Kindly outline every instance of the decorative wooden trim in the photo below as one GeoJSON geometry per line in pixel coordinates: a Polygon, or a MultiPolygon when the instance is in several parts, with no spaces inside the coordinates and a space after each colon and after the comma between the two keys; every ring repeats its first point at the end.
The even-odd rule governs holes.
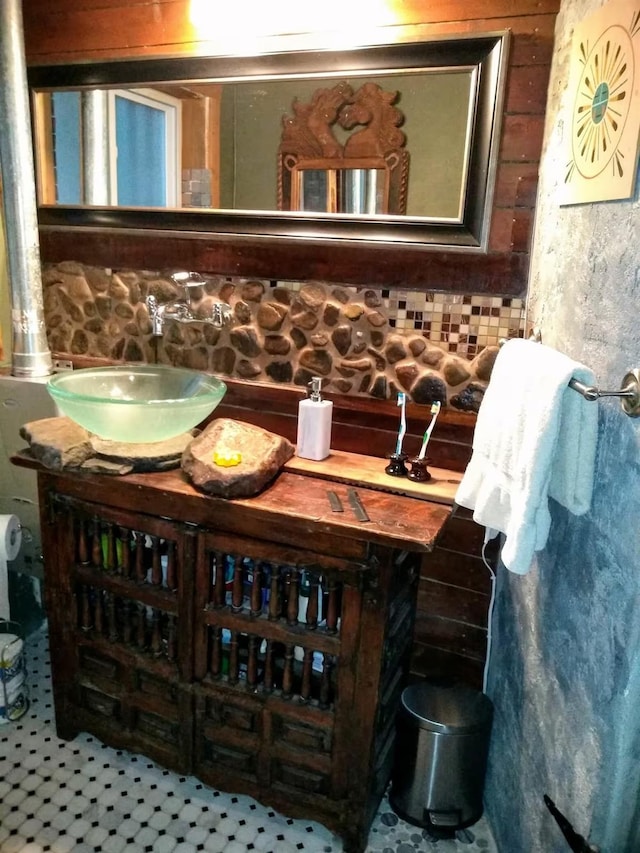
{"type": "Polygon", "coordinates": [[[470,292],[520,297],[525,293],[528,270],[528,254],[492,253],[470,257],[462,252],[435,252],[399,247],[370,247],[366,245],[317,244],[282,239],[251,237],[235,238],[231,243],[224,235],[175,233],[157,230],[114,230],[98,227],[77,229],[64,222],[65,212],[54,207],[58,225],[40,227],[41,260],[54,263],[72,260],[96,266],[145,269],[183,268],[225,275],[252,277],[270,280],[300,280],[301,269],[309,280],[410,290],[434,290],[457,293],[470,292]]]}

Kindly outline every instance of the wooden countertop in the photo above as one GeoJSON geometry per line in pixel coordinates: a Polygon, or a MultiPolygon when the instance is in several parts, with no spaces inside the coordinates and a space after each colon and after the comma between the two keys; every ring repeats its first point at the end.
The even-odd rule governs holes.
{"type": "MultiPolygon", "coordinates": [[[[194,524],[222,526],[226,531],[273,539],[292,544],[307,542],[308,546],[330,552],[332,536],[338,536],[362,543],[370,542],[401,547],[410,551],[431,551],[440,532],[451,513],[451,506],[420,497],[378,490],[357,481],[357,491],[371,521],[359,522],[349,504],[346,484],[312,472],[297,473],[285,468],[267,488],[254,497],[229,500],[207,495],[194,488],[180,468],[171,471],[114,476],[80,472],[76,470],[56,471],[45,468],[25,450],[11,457],[14,464],[36,470],[47,482],[70,496],[145,513],[187,520],[194,524]],[[344,512],[332,512],[327,494],[328,488],[337,493],[344,508],[344,512]]],[[[384,459],[377,462],[384,468],[384,459]]]]}

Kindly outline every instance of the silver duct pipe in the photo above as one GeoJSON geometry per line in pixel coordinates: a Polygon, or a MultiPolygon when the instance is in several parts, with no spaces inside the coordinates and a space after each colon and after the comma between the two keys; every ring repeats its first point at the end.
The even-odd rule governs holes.
{"type": "Polygon", "coordinates": [[[34,167],[23,35],[21,0],[0,0],[0,128],[0,167],[3,183],[3,204],[12,310],[11,315],[13,336],[12,355],[12,375],[28,377],[45,376],[52,372],[52,361],[46,338],[38,233],[34,167]]]}
{"type": "Polygon", "coordinates": [[[108,96],[106,90],[94,90],[81,93],[83,184],[83,203],[91,205],[110,205],[110,173],[108,119],[108,96]]]}

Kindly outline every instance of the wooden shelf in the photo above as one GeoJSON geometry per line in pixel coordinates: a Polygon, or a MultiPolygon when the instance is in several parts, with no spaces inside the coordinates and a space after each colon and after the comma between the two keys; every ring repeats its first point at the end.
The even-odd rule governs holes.
{"type": "Polygon", "coordinates": [[[342,451],[332,450],[329,457],[321,461],[315,461],[295,456],[285,464],[284,469],[295,473],[376,490],[400,494],[428,501],[452,505],[462,474],[451,470],[433,467],[428,469],[432,476],[428,482],[416,482],[404,477],[395,477],[384,473],[387,463],[385,459],[342,451]]]}

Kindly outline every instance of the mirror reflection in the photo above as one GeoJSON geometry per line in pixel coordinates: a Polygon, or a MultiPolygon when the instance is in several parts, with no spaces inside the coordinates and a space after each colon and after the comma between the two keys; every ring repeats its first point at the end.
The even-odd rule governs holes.
{"type": "Polygon", "coordinates": [[[369,245],[379,247],[386,257],[402,248],[487,251],[502,118],[509,35],[505,32],[453,36],[421,41],[415,27],[391,32],[393,41],[349,49],[266,52],[253,55],[193,56],[30,66],[28,76],[32,97],[41,228],[139,229],[212,234],[230,240],[280,238],[301,251],[331,243],[349,250],[369,245]],[[329,147],[306,153],[282,148],[283,130],[300,109],[302,115],[318,90],[340,88],[354,92],[339,120],[328,113],[329,147]],[[361,150],[360,144],[376,127],[375,115],[355,103],[357,94],[376,87],[392,96],[392,107],[402,119],[395,127],[404,142],[361,150]]]}
{"type": "Polygon", "coordinates": [[[388,206],[388,189],[386,168],[343,168],[329,164],[320,163],[317,168],[306,165],[302,166],[294,165],[292,178],[291,203],[286,209],[304,211],[360,214],[371,215],[390,212],[388,206]]]}
{"type": "Polygon", "coordinates": [[[40,204],[116,206],[150,208],[191,208],[219,211],[267,211],[290,210],[338,213],[370,217],[397,215],[429,220],[458,222],[462,220],[471,152],[478,77],[475,67],[415,69],[337,78],[259,79],[216,82],[186,82],[125,88],[37,90],[35,97],[36,153],[40,204]],[[396,145],[365,146],[365,138],[380,140],[380,114],[385,103],[365,103],[363,92],[387,92],[387,109],[395,111],[396,145]],[[285,144],[286,128],[306,114],[301,131],[325,141],[325,149],[308,147],[301,154],[285,144]],[[322,127],[322,111],[308,109],[319,91],[343,93],[335,116],[326,113],[322,127]]]}
{"type": "Polygon", "coordinates": [[[293,115],[284,118],[279,154],[278,183],[278,209],[368,215],[405,213],[409,172],[409,153],[406,148],[406,134],[399,128],[404,122],[404,115],[395,105],[401,94],[397,91],[386,91],[375,83],[366,82],[356,90],[344,82],[334,86],[316,89],[309,103],[294,100],[293,115]]]}

